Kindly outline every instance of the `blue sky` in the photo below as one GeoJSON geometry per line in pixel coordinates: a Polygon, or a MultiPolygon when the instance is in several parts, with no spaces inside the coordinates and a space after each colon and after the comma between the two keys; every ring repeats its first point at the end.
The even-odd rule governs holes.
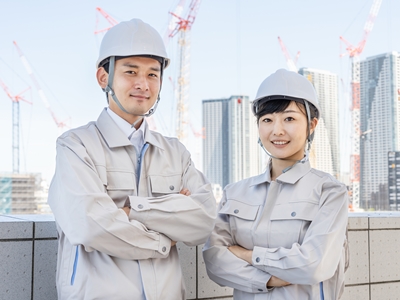
{"type": "MultiPolygon", "coordinates": [[[[169,13],[179,0],[140,0],[96,1],[17,0],[13,1],[0,0],[2,15],[0,22],[0,79],[6,83],[15,95],[28,86],[33,88],[24,95],[33,105],[21,103],[21,143],[21,172],[41,172],[49,181],[54,171],[55,153],[55,141],[60,132],[41,100],[34,85],[23,67],[12,41],[16,41],[32,66],[40,85],[44,91],[55,114],[61,120],[69,119],[71,127],[79,126],[97,118],[105,104],[105,97],[95,81],[95,67],[101,36],[94,34],[97,17],[100,27],[107,27],[107,22],[96,12],[95,7],[101,7],[118,21],[139,18],[152,25],[163,35],[168,25],[169,13]]],[[[339,41],[340,34],[355,45],[363,36],[363,28],[373,0],[341,0],[329,1],[305,0],[301,1],[291,0],[274,1],[266,0],[203,0],[191,32],[191,52],[189,116],[192,123],[198,130],[201,126],[201,100],[225,97],[237,94],[244,94],[253,98],[261,81],[277,69],[287,67],[277,40],[278,35],[282,38],[292,56],[301,51],[298,66],[326,70],[337,74],[347,83],[349,57],[338,58],[345,48],[339,41]]],[[[361,59],[371,56],[400,49],[400,19],[396,14],[400,9],[400,1],[384,0],[361,59]]],[[[2,142],[0,152],[0,172],[12,171],[11,131],[12,103],[0,89],[1,116],[0,121],[0,135],[2,142]]],[[[176,110],[172,84],[167,80],[163,84],[162,99],[156,114],[157,129],[168,135],[174,135],[174,115],[176,110]]],[[[168,51],[173,65],[167,69],[166,77],[177,77],[177,39],[169,41],[168,51]]],[[[200,144],[196,142],[189,147],[196,161],[200,161],[201,151],[200,144]]],[[[349,107],[341,91],[341,114],[349,107]]]]}

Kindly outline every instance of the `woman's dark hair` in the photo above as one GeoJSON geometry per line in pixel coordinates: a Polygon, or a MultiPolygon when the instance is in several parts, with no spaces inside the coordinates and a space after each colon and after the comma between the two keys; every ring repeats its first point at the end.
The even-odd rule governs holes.
{"type": "MultiPolygon", "coordinates": [[[[255,115],[257,119],[257,125],[258,123],[260,118],[265,115],[267,114],[278,113],[285,111],[285,109],[289,106],[292,101],[294,101],[300,110],[306,115],[306,111],[304,103],[302,102],[303,100],[298,101],[290,100],[270,100],[260,104],[255,115]]],[[[318,118],[318,112],[315,106],[309,102],[308,102],[310,110],[310,119],[318,118]]]]}

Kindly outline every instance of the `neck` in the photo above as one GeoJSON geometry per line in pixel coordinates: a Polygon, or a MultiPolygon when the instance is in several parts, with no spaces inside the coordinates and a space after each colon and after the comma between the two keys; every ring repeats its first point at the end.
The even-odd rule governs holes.
{"type": "Polygon", "coordinates": [[[291,160],[283,160],[271,158],[272,159],[271,176],[271,180],[275,181],[277,177],[279,177],[283,172],[286,168],[293,166],[296,162],[291,160]]]}

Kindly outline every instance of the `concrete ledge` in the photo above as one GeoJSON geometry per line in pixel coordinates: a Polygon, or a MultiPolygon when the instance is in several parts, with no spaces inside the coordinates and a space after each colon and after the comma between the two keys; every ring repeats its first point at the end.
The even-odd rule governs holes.
{"type": "MultiPolygon", "coordinates": [[[[0,299],[18,299],[57,300],[55,282],[57,245],[57,234],[53,215],[20,215],[14,216],[0,215],[0,299]]],[[[342,300],[364,299],[377,300],[396,299],[400,293],[400,258],[398,254],[400,247],[400,212],[392,212],[380,213],[349,213],[349,226],[350,266],[346,274],[346,286],[342,300]]],[[[232,299],[232,289],[227,287],[221,287],[208,279],[203,259],[201,254],[202,246],[194,247],[188,247],[181,243],[177,243],[187,290],[188,299],[232,299]]]]}

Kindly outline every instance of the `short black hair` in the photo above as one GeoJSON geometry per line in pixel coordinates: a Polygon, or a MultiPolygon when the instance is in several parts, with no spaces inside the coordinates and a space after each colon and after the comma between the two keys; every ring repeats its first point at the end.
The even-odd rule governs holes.
{"type": "MultiPolygon", "coordinates": [[[[154,59],[160,62],[161,66],[162,67],[163,62],[165,66],[165,59],[162,58],[158,56],[150,55],[132,55],[135,56],[142,57],[146,57],[154,59]]],[[[104,68],[107,73],[109,73],[109,57],[100,62],[99,64],[99,68],[102,67],[104,68]]],[[[130,56],[115,56],[115,61],[128,57],[132,57],[130,56]]]]}
{"type": "MultiPolygon", "coordinates": [[[[299,109],[306,115],[306,111],[305,106],[302,100],[297,101],[293,100],[289,100],[285,99],[279,100],[262,101],[262,99],[258,101],[261,102],[259,106],[255,115],[257,119],[257,125],[258,123],[260,118],[265,115],[268,114],[279,113],[285,111],[287,107],[291,104],[292,101],[295,102],[299,109]]],[[[312,103],[308,102],[310,110],[310,119],[318,118],[318,112],[316,108],[312,103]]]]}

